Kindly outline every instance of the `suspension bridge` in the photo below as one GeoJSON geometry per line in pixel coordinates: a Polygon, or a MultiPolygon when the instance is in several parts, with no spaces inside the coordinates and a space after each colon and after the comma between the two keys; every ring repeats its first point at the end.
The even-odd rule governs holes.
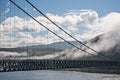
{"type": "Polygon", "coordinates": [[[49,21],[59,29],[74,40],[78,42],[81,45],[87,48],[92,51],[92,52],[89,52],[79,47],[68,41],[64,38],[59,35],[50,29],[42,23],[36,19],[30,14],[21,7],[15,2],[13,0],[9,0],[11,3],[23,12],[37,23],[41,26],[45,28],[50,32],[67,43],[72,46],[79,50],[84,52],[92,56],[99,58],[99,59],[106,58],[108,59],[108,61],[96,60],[98,61],[93,60],[87,61],[89,60],[53,60],[55,59],[49,60],[45,59],[41,60],[37,59],[23,59],[25,60],[19,59],[20,60],[16,59],[17,60],[13,59],[1,59],[0,62],[0,72],[12,71],[16,71],[31,70],[42,70],[53,69],[51,70],[56,69],[60,69],[77,68],[83,68],[88,67],[86,68],[95,67],[114,67],[118,69],[119,69],[120,65],[120,62],[115,60],[112,61],[111,59],[115,59],[115,58],[108,56],[105,55],[95,50],[89,46],[88,46],[82,42],[78,40],[70,34],[67,32],[53,21],[48,17],[40,10],[34,5],[29,1],[27,0],[26,1],[29,5],[35,9],[36,9],[37,12],[42,15],[49,21]],[[97,56],[91,53],[93,52],[96,53],[101,56],[97,56]]]}
{"type": "Polygon", "coordinates": [[[119,71],[120,63],[119,61],[94,61],[78,60],[41,60],[30,59],[26,60],[0,60],[0,72],[16,71],[20,71],[35,70],[56,70],[67,69],[71,69],[69,68],[76,69],[74,68],[78,69],[87,68],[93,68],[91,67],[96,68],[96,67],[99,68],[103,69],[105,68],[109,70],[110,71],[111,69],[117,71],[115,70],[119,71]]]}

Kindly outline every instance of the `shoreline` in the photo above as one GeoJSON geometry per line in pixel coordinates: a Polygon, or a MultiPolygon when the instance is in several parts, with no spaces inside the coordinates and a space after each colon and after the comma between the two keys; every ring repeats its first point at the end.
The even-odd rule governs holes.
{"type": "MultiPolygon", "coordinates": [[[[104,67],[100,68],[102,67],[90,67],[88,68],[72,68],[62,69],[62,71],[73,71],[80,72],[93,73],[107,74],[120,74],[120,69],[115,68],[111,67],[113,68],[106,68],[108,67],[102,68],[104,67]]],[[[61,71],[61,70],[58,69],[58,71],[61,71]]]]}

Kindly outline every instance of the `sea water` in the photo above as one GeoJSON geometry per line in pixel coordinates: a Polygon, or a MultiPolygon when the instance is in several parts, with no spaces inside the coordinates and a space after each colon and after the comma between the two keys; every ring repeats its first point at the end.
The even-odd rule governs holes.
{"type": "Polygon", "coordinates": [[[107,74],[91,73],[80,72],[72,71],[61,71],[45,70],[38,70],[36,71],[23,71],[7,72],[1,72],[0,75],[0,80],[120,80],[120,75],[116,74],[107,74]]]}

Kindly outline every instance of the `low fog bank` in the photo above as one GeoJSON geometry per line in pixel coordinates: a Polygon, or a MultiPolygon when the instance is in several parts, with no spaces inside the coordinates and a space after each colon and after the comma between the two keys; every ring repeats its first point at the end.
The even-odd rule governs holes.
{"type": "Polygon", "coordinates": [[[82,46],[78,46],[82,49],[92,54],[92,55],[89,54],[75,48],[70,49],[66,49],[66,50],[59,53],[57,53],[50,55],[46,55],[39,58],[42,59],[40,58],[45,59],[68,59],[77,60],[75,59],[79,60],[77,59],[82,60],[119,60],[120,58],[120,29],[119,27],[114,29],[113,29],[109,32],[98,36],[90,40],[85,43],[86,45],[92,48],[98,52],[99,52],[99,54],[81,45],[82,46]],[[106,56],[101,56],[104,55],[106,56]],[[104,57],[107,56],[109,57],[104,57]],[[100,55],[101,54],[103,55],[100,55]]]}
{"type": "Polygon", "coordinates": [[[10,52],[4,51],[0,51],[0,58],[4,58],[17,57],[24,57],[28,56],[27,52],[20,53],[16,52],[10,52]]]}
{"type": "MultiPolygon", "coordinates": [[[[10,52],[0,51],[0,57],[20,57],[18,58],[22,57],[21,58],[23,57],[29,59],[61,59],[65,60],[63,59],[76,60],[117,60],[117,62],[120,58],[120,28],[118,27],[114,27],[116,28],[112,29],[107,33],[105,33],[94,38],[90,40],[86,41],[86,43],[85,44],[98,52],[98,53],[95,52],[89,49],[82,45],[78,46],[79,47],[83,50],[84,50],[90,53],[90,54],[84,52],[80,50],[75,48],[74,46],[74,48],[70,48],[66,49],[63,51],[57,51],[53,53],[42,55],[33,55],[29,56],[31,55],[27,53],[29,52],[24,52],[20,53],[16,52],[10,52]],[[101,56],[103,55],[106,55],[104,56],[101,56]],[[106,58],[105,56],[107,56],[106,58]],[[101,55],[100,54],[101,54],[103,54],[101,55]],[[110,57],[112,58],[109,58],[110,57]]],[[[43,53],[45,51],[44,49],[43,53]]],[[[34,54],[34,52],[31,53],[34,54]]]]}

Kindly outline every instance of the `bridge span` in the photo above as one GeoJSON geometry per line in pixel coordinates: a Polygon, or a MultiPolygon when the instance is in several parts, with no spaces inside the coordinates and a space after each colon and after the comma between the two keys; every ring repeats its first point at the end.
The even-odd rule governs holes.
{"type": "Polygon", "coordinates": [[[92,67],[111,67],[109,66],[114,67],[114,66],[116,67],[120,67],[120,61],[95,61],[79,60],[37,60],[33,59],[21,60],[13,60],[9,59],[11,60],[0,60],[0,72],[14,71],[18,71],[31,70],[42,70],[55,69],[59,69],[74,68],[82,68],[89,67],[87,68],[92,67]]]}

